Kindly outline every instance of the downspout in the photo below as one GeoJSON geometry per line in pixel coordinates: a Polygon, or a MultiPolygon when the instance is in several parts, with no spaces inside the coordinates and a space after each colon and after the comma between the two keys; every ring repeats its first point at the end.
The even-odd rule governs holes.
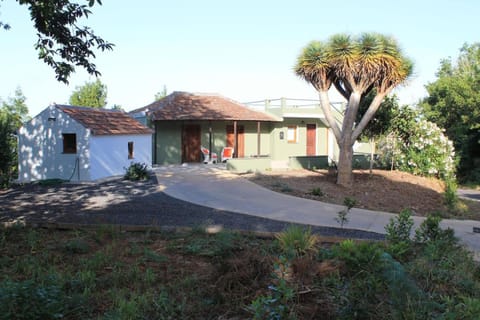
{"type": "Polygon", "coordinates": [[[157,164],[157,124],[155,121],[153,124],[154,129],[153,136],[153,149],[152,147],[153,155],[152,164],[157,164]]]}
{"type": "Polygon", "coordinates": [[[238,158],[238,153],[237,136],[237,122],[238,121],[234,120],[234,127],[233,125],[234,129],[234,157],[237,158],[238,158]]]}
{"type": "Polygon", "coordinates": [[[260,156],[261,150],[261,125],[260,121],[257,121],[257,158],[261,157],[260,156]]]}

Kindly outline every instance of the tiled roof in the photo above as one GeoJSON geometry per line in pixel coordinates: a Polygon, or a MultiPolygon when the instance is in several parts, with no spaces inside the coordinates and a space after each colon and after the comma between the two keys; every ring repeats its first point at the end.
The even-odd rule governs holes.
{"type": "Polygon", "coordinates": [[[126,113],[122,111],[102,109],[72,106],[66,105],[55,105],[55,107],[61,110],[72,118],[77,121],[85,127],[91,130],[92,135],[127,135],[150,134],[154,131],[146,127],[136,120],[132,118],[126,113]]]}
{"type": "Polygon", "coordinates": [[[253,110],[240,103],[216,94],[198,94],[177,91],[145,107],[131,111],[130,113],[146,112],[152,115],[152,120],[232,120],[255,121],[263,121],[274,122],[279,120],[272,116],[265,113],[253,110]]]}

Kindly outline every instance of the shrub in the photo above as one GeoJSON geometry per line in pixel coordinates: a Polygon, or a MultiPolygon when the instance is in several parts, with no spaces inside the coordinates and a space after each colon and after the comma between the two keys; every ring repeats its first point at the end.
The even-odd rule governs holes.
{"type": "Polygon", "coordinates": [[[148,165],[144,163],[136,163],[132,162],[130,166],[127,168],[125,168],[126,172],[125,176],[125,179],[134,181],[143,180],[147,180],[149,177],[148,165]]]}
{"type": "Polygon", "coordinates": [[[445,203],[450,210],[455,210],[458,203],[457,186],[457,184],[455,180],[451,178],[445,180],[445,188],[444,199],[445,203]]]}
{"type": "Polygon", "coordinates": [[[51,278],[40,284],[36,283],[32,280],[27,280],[18,282],[14,282],[9,280],[0,283],[0,319],[48,319],[75,318],[82,310],[83,299],[78,296],[71,296],[66,293],[56,279],[51,278]]]}
{"type": "Polygon", "coordinates": [[[321,197],[325,194],[324,193],[320,188],[313,188],[311,191],[311,193],[312,195],[321,197]]]}
{"type": "Polygon", "coordinates": [[[415,232],[415,241],[421,243],[431,242],[438,241],[444,241],[448,244],[452,244],[456,242],[453,230],[449,228],[445,230],[440,228],[440,223],[442,219],[437,215],[428,215],[426,219],[422,222],[420,226],[415,232]]]}
{"type": "Polygon", "coordinates": [[[352,208],[356,205],[356,200],[352,198],[348,197],[344,197],[344,204],[346,207],[345,209],[340,211],[337,213],[337,217],[335,219],[341,226],[342,229],[345,223],[346,224],[347,224],[349,220],[347,216],[352,208]]]}
{"type": "Polygon", "coordinates": [[[393,244],[397,244],[403,242],[410,242],[410,237],[413,225],[414,225],[413,219],[411,217],[411,211],[408,209],[403,209],[400,213],[395,219],[392,218],[387,226],[385,226],[386,234],[386,240],[393,244]]]}
{"type": "Polygon", "coordinates": [[[305,255],[314,251],[316,247],[317,237],[311,233],[311,228],[305,229],[305,230],[299,226],[292,225],[284,231],[276,235],[277,240],[279,241],[281,247],[285,254],[292,257],[295,256],[297,257],[305,255]]]}
{"type": "Polygon", "coordinates": [[[379,145],[382,156],[382,163],[387,164],[391,164],[400,170],[423,176],[435,176],[444,179],[452,176],[455,171],[455,154],[453,144],[445,135],[443,130],[433,123],[425,120],[419,121],[412,121],[409,126],[409,134],[399,135],[392,134],[379,145]]]}

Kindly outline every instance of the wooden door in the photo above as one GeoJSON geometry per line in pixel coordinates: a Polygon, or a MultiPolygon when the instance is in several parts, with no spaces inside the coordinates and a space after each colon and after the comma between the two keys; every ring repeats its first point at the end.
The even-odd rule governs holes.
{"type": "MultiPolygon", "coordinates": [[[[235,150],[234,158],[242,158],[245,156],[244,151],[245,138],[244,135],[244,126],[237,126],[237,135],[236,139],[237,143],[237,150],[235,150]]],[[[226,146],[229,147],[235,148],[235,145],[234,127],[233,125],[227,125],[226,130],[227,137],[226,140],[226,146]]]]}
{"type": "Polygon", "coordinates": [[[307,124],[307,130],[306,149],[306,155],[309,156],[315,156],[316,154],[316,125],[314,124],[307,124]]]}
{"type": "Polygon", "coordinates": [[[200,152],[201,144],[201,132],[200,125],[184,125],[182,132],[182,163],[189,162],[201,162],[201,150],[200,152]]]}

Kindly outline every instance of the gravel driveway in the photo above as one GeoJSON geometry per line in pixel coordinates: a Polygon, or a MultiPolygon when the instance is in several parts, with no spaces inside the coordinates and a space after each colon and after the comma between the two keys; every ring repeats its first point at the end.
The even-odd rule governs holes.
{"type": "MultiPolygon", "coordinates": [[[[72,184],[68,183],[51,186],[43,186],[39,184],[29,184],[6,190],[0,190],[0,223],[6,223],[20,220],[28,222],[38,222],[94,224],[149,225],[175,227],[194,227],[212,225],[220,225],[227,229],[269,232],[277,232],[285,229],[289,223],[215,209],[196,205],[173,198],[160,191],[155,175],[150,180],[143,182],[134,182],[118,179],[100,183],[94,183],[72,184]]],[[[327,236],[337,236],[368,239],[383,239],[384,235],[363,231],[312,226],[312,231],[327,236]]]]}

